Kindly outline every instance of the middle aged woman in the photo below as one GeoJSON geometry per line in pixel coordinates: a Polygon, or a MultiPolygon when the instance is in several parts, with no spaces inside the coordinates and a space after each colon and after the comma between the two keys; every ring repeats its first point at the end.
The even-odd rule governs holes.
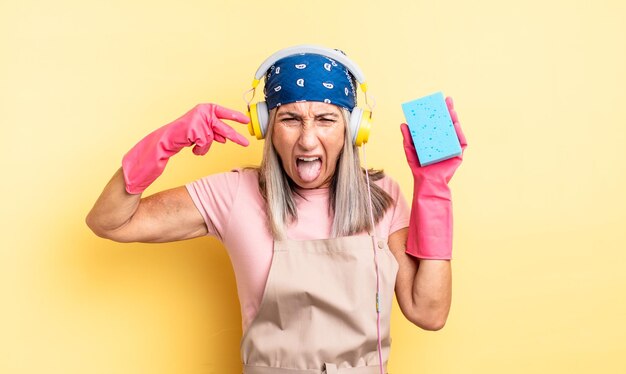
{"type": "MultiPolygon", "coordinates": [[[[228,139],[245,147],[249,142],[222,121],[250,122],[244,114],[213,104],[200,104],[178,119],[146,136],[123,157],[122,166],[109,182],[86,219],[89,226],[97,235],[121,242],[167,242],[208,235],[217,236],[226,246],[235,272],[244,333],[240,346],[245,374],[312,373],[376,373],[385,371],[390,349],[390,315],[394,288],[402,312],[411,322],[429,331],[443,328],[451,303],[451,198],[447,184],[461,161],[461,157],[420,168],[406,124],[401,126],[407,158],[415,179],[413,205],[410,213],[397,184],[381,172],[361,168],[357,145],[367,142],[368,113],[356,107],[356,86],[367,89],[360,69],[341,52],[314,46],[298,46],[277,52],[260,65],[253,87],[265,76],[265,101],[251,106],[251,131],[259,138],[266,138],[261,167],[211,175],[189,184],[142,198],[142,192],[162,173],[169,158],[184,147],[194,145],[194,154],[206,154],[213,140],[223,143],[228,139]]],[[[463,148],[466,144],[450,99],[446,100],[463,148]]]]}

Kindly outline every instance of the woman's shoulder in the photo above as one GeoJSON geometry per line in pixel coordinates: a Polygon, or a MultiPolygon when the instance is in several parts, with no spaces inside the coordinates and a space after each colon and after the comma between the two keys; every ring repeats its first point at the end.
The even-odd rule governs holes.
{"type": "Polygon", "coordinates": [[[245,185],[252,186],[256,188],[258,185],[259,177],[258,168],[249,168],[239,168],[231,170],[231,171],[227,173],[239,179],[241,184],[242,183],[245,185]]]}
{"type": "Polygon", "coordinates": [[[236,196],[246,199],[262,200],[259,189],[259,175],[258,168],[247,167],[245,168],[240,168],[234,169],[229,172],[223,173],[229,178],[235,179],[237,181],[236,196]]]}
{"type": "Polygon", "coordinates": [[[255,169],[247,168],[243,168],[239,169],[234,169],[230,171],[214,173],[203,177],[187,184],[188,188],[199,190],[210,191],[216,193],[236,195],[237,191],[244,190],[252,191],[258,188],[258,174],[255,169]]]}
{"type": "Polygon", "coordinates": [[[238,183],[245,182],[249,183],[251,182],[258,183],[258,169],[252,168],[238,168],[228,171],[215,173],[208,175],[200,179],[232,183],[234,182],[238,183]]]}

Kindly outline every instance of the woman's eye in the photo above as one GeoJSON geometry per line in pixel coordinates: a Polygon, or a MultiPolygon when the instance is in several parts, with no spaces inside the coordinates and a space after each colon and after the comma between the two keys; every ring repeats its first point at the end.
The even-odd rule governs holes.
{"type": "Polygon", "coordinates": [[[320,119],[320,121],[321,125],[326,126],[330,126],[332,125],[337,121],[333,119],[322,118],[324,119],[320,119]]]}
{"type": "Polygon", "coordinates": [[[282,123],[289,126],[294,126],[299,124],[301,122],[294,118],[286,118],[281,120],[282,123]]]}

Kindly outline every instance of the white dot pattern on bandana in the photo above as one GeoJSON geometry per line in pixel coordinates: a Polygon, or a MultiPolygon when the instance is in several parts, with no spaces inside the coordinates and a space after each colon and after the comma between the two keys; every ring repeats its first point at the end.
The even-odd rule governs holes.
{"type": "Polygon", "coordinates": [[[356,88],[354,84],[354,79],[347,68],[326,56],[311,54],[301,54],[297,56],[289,56],[276,62],[266,73],[266,79],[265,94],[269,109],[291,102],[297,102],[316,101],[341,106],[350,110],[356,106],[356,88]]]}

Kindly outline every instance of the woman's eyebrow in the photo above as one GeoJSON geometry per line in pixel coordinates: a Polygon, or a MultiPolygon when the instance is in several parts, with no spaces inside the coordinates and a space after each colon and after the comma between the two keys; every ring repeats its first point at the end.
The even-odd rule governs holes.
{"type": "Polygon", "coordinates": [[[279,118],[288,117],[301,118],[301,117],[298,113],[292,112],[283,112],[278,115],[279,118]]]}
{"type": "Polygon", "coordinates": [[[328,116],[337,118],[339,114],[331,112],[326,112],[328,113],[324,113],[316,114],[315,117],[317,118],[322,117],[326,117],[328,116]]]}

